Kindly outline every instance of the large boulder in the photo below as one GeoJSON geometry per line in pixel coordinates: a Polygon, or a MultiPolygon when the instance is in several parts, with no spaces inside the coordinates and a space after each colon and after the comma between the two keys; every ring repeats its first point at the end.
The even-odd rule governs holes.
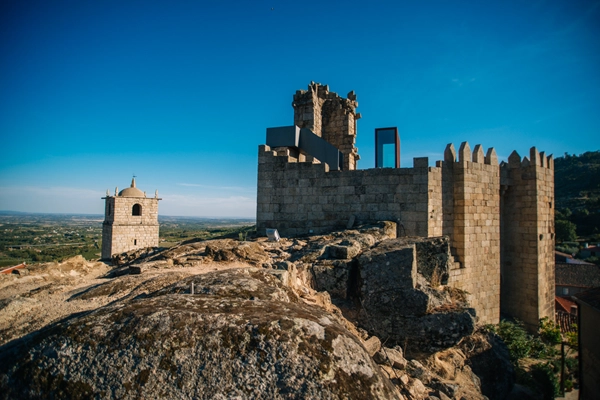
{"type": "Polygon", "coordinates": [[[346,299],[350,272],[352,263],[339,260],[323,260],[314,264],[311,270],[314,281],[314,288],[319,291],[325,291],[329,292],[331,296],[340,299],[346,299]]]}
{"type": "Polygon", "coordinates": [[[359,339],[345,328],[339,317],[322,309],[304,304],[291,289],[284,286],[276,277],[264,270],[254,269],[241,269],[216,272],[188,277],[157,291],[114,303],[83,315],[77,315],[0,347],[0,398],[105,398],[109,399],[150,398],[187,398],[210,399],[243,398],[270,399],[305,398],[375,398],[388,399],[397,397],[395,390],[370,357],[359,339]]]}
{"type": "MultiPolygon", "coordinates": [[[[426,240],[418,246],[413,241],[403,238],[384,240],[375,247],[361,254],[358,260],[356,282],[349,284],[357,290],[354,295],[358,297],[361,307],[358,319],[361,326],[371,333],[385,340],[392,345],[406,346],[405,350],[410,354],[431,353],[445,349],[455,345],[464,337],[473,333],[475,326],[475,311],[452,297],[449,291],[432,287],[431,282],[418,271],[418,248],[427,249],[426,240]]],[[[431,245],[432,249],[443,245],[443,243],[431,245]]],[[[431,265],[437,263],[432,260],[431,265]]]]}

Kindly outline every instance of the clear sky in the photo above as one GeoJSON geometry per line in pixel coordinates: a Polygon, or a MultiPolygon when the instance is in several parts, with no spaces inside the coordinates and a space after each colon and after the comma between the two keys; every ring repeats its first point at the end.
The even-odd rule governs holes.
{"type": "Polygon", "coordinates": [[[318,0],[171,1],[1,0],[0,9],[0,210],[103,214],[105,189],[126,188],[135,173],[138,187],[152,195],[159,189],[161,215],[255,217],[258,145],[265,142],[266,127],[293,125],[292,96],[297,89],[306,89],[310,81],[321,82],[343,96],[354,89],[363,118],[358,123],[359,168],[374,167],[374,128],[397,126],[402,140],[402,166],[411,166],[413,157],[428,156],[431,164],[440,159],[447,143],[493,146],[502,160],[514,150],[527,156],[531,145],[554,156],[600,149],[600,1],[562,1],[332,1],[318,0]]]}

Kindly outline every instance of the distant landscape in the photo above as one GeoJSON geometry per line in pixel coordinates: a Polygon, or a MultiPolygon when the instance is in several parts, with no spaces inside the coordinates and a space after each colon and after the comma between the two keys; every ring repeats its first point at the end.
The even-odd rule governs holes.
{"type": "MultiPolygon", "coordinates": [[[[5,211],[0,211],[0,267],[25,263],[60,261],[79,254],[89,260],[99,259],[102,242],[102,229],[103,215],[40,214],[5,211]]],[[[251,219],[241,219],[159,216],[160,230],[160,246],[169,247],[178,242],[194,238],[207,239],[222,237],[238,237],[240,232],[246,233],[251,230],[255,221],[251,219]]]]}

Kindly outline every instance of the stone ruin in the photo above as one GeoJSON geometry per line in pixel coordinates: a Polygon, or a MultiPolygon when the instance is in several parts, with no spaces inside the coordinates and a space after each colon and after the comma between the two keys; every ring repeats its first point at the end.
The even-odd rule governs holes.
{"type": "Polygon", "coordinates": [[[528,158],[513,152],[507,162],[499,163],[494,147],[485,151],[479,143],[472,149],[466,141],[462,143],[457,151],[452,143],[446,147],[443,159],[430,168],[428,157],[414,158],[412,168],[380,168],[357,170],[358,152],[355,143],[358,119],[356,95],[351,91],[345,99],[330,91],[327,86],[312,82],[305,90],[297,91],[293,99],[295,130],[307,129],[338,149],[342,156],[341,168],[333,168],[297,146],[259,146],[257,202],[257,230],[264,235],[266,228],[277,228],[282,235],[293,236],[322,233],[380,221],[397,222],[397,236],[433,238],[446,235],[450,240],[451,258],[446,284],[468,292],[470,304],[475,308],[480,323],[497,323],[502,312],[522,320],[529,329],[536,329],[540,318],[553,318],[554,278],[554,159],[533,147],[528,158]]]}

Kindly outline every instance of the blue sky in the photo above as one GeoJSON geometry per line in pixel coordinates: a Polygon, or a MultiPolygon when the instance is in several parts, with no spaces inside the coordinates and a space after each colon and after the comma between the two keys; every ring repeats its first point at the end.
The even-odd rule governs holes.
{"type": "Polygon", "coordinates": [[[135,173],[139,188],[152,194],[159,189],[162,215],[253,217],[255,213],[258,145],[265,142],[265,128],[293,124],[292,95],[315,80],[343,96],[354,89],[363,118],[358,123],[359,169],[374,166],[374,128],[398,126],[402,144],[402,166],[411,167],[413,157],[429,156],[431,165],[441,157],[447,142],[459,146],[462,141],[494,148],[503,160],[514,150],[526,156],[531,146],[558,156],[600,149],[600,1],[462,1],[295,1],[285,0],[225,1],[42,1],[2,0],[0,8],[0,210],[102,214],[105,189],[125,188],[135,173]]]}

